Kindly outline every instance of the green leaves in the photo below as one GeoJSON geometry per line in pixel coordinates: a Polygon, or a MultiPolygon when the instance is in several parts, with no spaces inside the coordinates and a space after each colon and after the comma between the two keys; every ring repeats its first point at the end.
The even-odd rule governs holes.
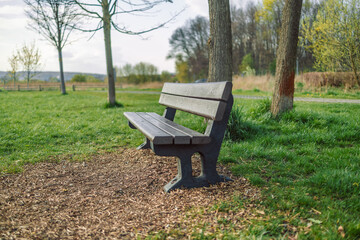
{"type": "Polygon", "coordinates": [[[315,68],[321,71],[352,71],[357,82],[360,86],[359,70],[360,70],[360,17],[360,3],[356,0],[348,0],[344,1],[338,0],[329,0],[324,2],[323,6],[319,10],[315,20],[311,26],[309,19],[305,19],[302,28],[302,33],[305,39],[301,39],[302,44],[312,51],[316,59],[315,68]]]}

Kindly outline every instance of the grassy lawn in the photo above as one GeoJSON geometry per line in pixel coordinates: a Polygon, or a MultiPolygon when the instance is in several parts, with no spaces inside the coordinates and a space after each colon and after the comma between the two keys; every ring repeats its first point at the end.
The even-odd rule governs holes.
{"type": "MultiPolygon", "coordinates": [[[[319,89],[309,90],[299,90],[294,93],[295,98],[296,97],[311,98],[321,98],[342,99],[360,99],[360,91],[358,90],[350,90],[346,92],[342,89],[332,88],[325,89],[327,88],[317,88],[319,89]]],[[[233,94],[239,95],[260,96],[264,96],[271,97],[273,92],[269,91],[262,91],[256,88],[252,89],[254,90],[247,90],[237,89],[233,91],[233,94]]]]}
{"type": "MultiPolygon", "coordinates": [[[[264,205],[266,217],[252,221],[241,234],[245,237],[282,238],[297,232],[299,239],[341,239],[343,233],[347,239],[360,239],[360,104],[297,103],[294,111],[284,114],[279,120],[272,119],[268,111],[270,102],[263,100],[254,100],[236,99],[235,107],[239,121],[233,135],[233,140],[228,138],[223,144],[219,161],[230,165],[234,174],[246,177],[253,184],[262,187],[262,200],[257,204],[264,205]]],[[[122,113],[126,111],[154,111],[160,114],[164,108],[157,104],[159,95],[118,93],[117,100],[124,104],[125,108],[105,109],[106,92],[88,92],[78,91],[62,96],[57,92],[0,92],[0,171],[5,174],[20,171],[23,164],[47,160],[72,159],[76,160],[87,158],[93,154],[105,151],[113,151],[120,146],[135,147],[143,141],[142,135],[137,131],[130,129],[122,113]]],[[[189,230],[195,239],[208,239],[226,237],[230,240],[234,235],[231,222],[221,221],[223,231],[214,236],[197,235],[189,230]]],[[[203,121],[199,118],[194,118],[184,113],[179,113],[182,115],[180,123],[199,131],[204,129],[203,121]]],[[[230,212],[238,210],[238,205],[246,201],[239,196],[232,202],[225,202],[218,206],[214,206],[214,211],[230,212]]],[[[160,234],[152,237],[165,237],[160,234]]],[[[175,228],[173,237],[177,238],[175,228]]],[[[205,231],[207,226],[201,226],[205,231]]]]}
{"type": "Polygon", "coordinates": [[[270,105],[268,101],[261,100],[256,103],[249,101],[236,102],[240,107],[244,106],[241,111],[242,121],[240,125],[243,140],[235,142],[228,141],[223,144],[221,160],[233,165],[232,169],[234,173],[244,176],[254,184],[262,187],[265,198],[262,203],[266,206],[270,215],[275,215],[276,219],[254,223],[251,232],[256,235],[264,233],[274,236],[285,233],[289,225],[301,229],[300,239],[306,238],[331,239],[340,237],[338,230],[340,226],[346,229],[348,239],[358,239],[360,235],[360,122],[360,105],[298,103],[294,111],[285,114],[278,120],[271,119],[268,110],[270,105]]]}

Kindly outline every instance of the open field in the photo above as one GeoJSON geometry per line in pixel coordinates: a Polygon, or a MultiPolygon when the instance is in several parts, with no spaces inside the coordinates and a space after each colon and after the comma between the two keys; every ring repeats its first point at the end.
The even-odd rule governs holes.
{"type": "MultiPolygon", "coordinates": [[[[360,99],[360,89],[352,83],[351,87],[345,80],[345,84],[341,85],[342,80],[341,78],[342,74],[328,73],[335,76],[339,75],[341,77],[335,78],[333,77],[332,81],[319,77],[322,75],[326,75],[326,73],[305,73],[307,74],[297,76],[295,80],[295,97],[325,98],[344,99],[360,99]],[[330,84],[326,84],[323,82],[334,82],[336,88],[330,84]]],[[[260,76],[249,76],[245,77],[235,76],[233,78],[233,92],[238,95],[261,96],[272,96],[274,84],[274,76],[268,75],[264,75],[260,76]]],[[[36,91],[59,90],[60,84],[56,83],[44,82],[30,83],[29,88],[25,82],[21,82],[14,85],[9,83],[1,88],[10,91],[29,91],[27,90],[36,91]]],[[[115,87],[119,91],[156,91],[160,92],[163,84],[162,82],[149,82],[137,85],[117,82],[115,87]]],[[[74,91],[107,91],[107,83],[101,82],[89,82],[77,83],[67,82],[66,87],[68,92],[74,91]]]]}
{"type": "MultiPolygon", "coordinates": [[[[217,202],[210,202],[208,206],[194,206],[183,209],[184,213],[179,222],[193,221],[197,223],[184,228],[176,224],[166,231],[160,225],[144,233],[148,238],[163,239],[169,236],[176,238],[191,236],[196,239],[231,238],[265,238],[332,239],[360,239],[360,104],[297,103],[294,111],[285,114],[279,119],[272,119],[268,111],[270,102],[266,100],[256,100],[236,99],[234,107],[238,110],[240,120],[237,124],[238,138],[224,141],[219,161],[231,170],[235,177],[243,178],[255,188],[261,188],[261,198],[250,200],[239,192],[228,198],[219,197],[217,202]],[[243,210],[248,216],[236,215],[243,210]],[[253,207],[257,209],[250,213],[245,211],[253,207]],[[201,220],[207,217],[211,222],[201,220]],[[241,218],[246,219],[245,225],[241,218]]],[[[159,95],[118,93],[118,101],[124,104],[125,108],[105,109],[106,92],[75,91],[63,96],[56,92],[0,92],[0,169],[3,181],[12,179],[27,163],[49,162],[67,165],[63,161],[77,163],[87,162],[91,165],[93,161],[109,154],[122,154],[123,149],[132,149],[143,141],[142,135],[137,131],[130,129],[122,113],[126,111],[153,111],[160,114],[164,108],[157,104],[159,95]]],[[[182,117],[180,123],[199,131],[204,131],[203,120],[181,113],[182,117]]],[[[0,211],[0,222],[7,222],[6,215],[0,211]]],[[[188,193],[184,190],[176,193],[185,197],[188,193]]],[[[0,194],[0,200],[4,200],[6,196],[0,194]]],[[[6,227],[0,225],[0,233],[6,227]]],[[[162,184],[156,191],[161,191],[162,184]]],[[[38,168],[45,169],[42,164],[38,168]]]]}

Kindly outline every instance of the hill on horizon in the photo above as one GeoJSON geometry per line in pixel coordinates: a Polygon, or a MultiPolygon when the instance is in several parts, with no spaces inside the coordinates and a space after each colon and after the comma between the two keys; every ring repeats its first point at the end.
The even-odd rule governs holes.
{"type": "MultiPolygon", "coordinates": [[[[52,81],[57,80],[55,81],[60,81],[60,79],[59,72],[55,71],[39,71],[39,73],[34,77],[32,78],[35,80],[48,81],[52,81]]],[[[78,74],[89,75],[94,77],[102,81],[104,81],[104,80],[106,76],[105,74],[87,73],[77,72],[64,72],[64,75],[65,81],[70,81],[73,77],[73,76],[78,74]]],[[[19,71],[19,80],[24,80],[25,72],[23,71],[19,71]]],[[[0,71],[0,78],[1,78],[7,75],[8,72],[4,71],[0,71]]]]}

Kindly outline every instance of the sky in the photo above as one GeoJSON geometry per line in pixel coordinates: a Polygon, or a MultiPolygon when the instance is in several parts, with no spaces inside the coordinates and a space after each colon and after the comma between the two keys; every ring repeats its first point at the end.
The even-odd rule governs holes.
{"type": "MultiPolygon", "coordinates": [[[[208,5],[207,0],[174,0],[173,3],[164,3],[157,9],[143,16],[123,15],[116,19],[117,23],[122,24],[133,30],[142,30],[154,26],[167,20],[181,11],[183,12],[164,27],[141,36],[133,36],[120,33],[113,30],[111,33],[113,62],[114,66],[122,66],[128,63],[134,65],[140,62],[146,62],[154,65],[161,71],[175,72],[175,66],[174,59],[165,59],[170,49],[169,43],[169,39],[174,31],[185,24],[187,20],[194,18],[199,15],[208,17],[208,5]]],[[[25,6],[22,0],[0,0],[0,71],[7,71],[11,68],[8,63],[8,58],[18,49],[25,44],[31,44],[33,41],[41,53],[41,71],[59,71],[58,57],[56,48],[47,41],[39,34],[28,28],[28,20],[24,12],[25,6]]],[[[71,34],[70,44],[63,48],[63,54],[64,68],[65,72],[74,72],[95,73],[106,74],[105,52],[103,36],[103,31],[101,30],[92,35],[91,33],[76,32],[71,34]]],[[[231,0],[232,4],[243,5],[247,2],[243,0],[231,0]]]]}

